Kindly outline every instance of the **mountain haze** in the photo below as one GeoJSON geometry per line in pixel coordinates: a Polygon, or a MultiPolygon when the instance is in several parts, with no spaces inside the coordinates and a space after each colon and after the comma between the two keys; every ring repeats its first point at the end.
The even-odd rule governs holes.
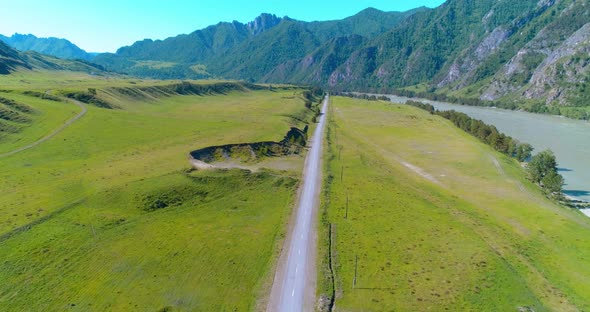
{"type": "Polygon", "coordinates": [[[88,53],[69,41],[65,39],[51,37],[49,38],[39,38],[33,35],[14,34],[10,37],[0,35],[0,40],[12,47],[20,51],[33,51],[65,59],[79,59],[89,61],[94,57],[94,54],[88,53]]]}
{"type": "Polygon", "coordinates": [[[96,74],[104,71],[104,68],[98,65],[82,60],[66,60],[32,51],[22,52],[15,50],[0,40],[0,75],[6,75],[16,71],[29,70],[62,70],[83,72],[96,74]]]}

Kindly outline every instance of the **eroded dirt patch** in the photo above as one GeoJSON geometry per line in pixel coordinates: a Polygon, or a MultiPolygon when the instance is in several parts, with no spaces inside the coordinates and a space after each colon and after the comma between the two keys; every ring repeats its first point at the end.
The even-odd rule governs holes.
{"type": "Polygon", "coordinates": [[[303,130],[292,127],[280,142],[267,141],[263,142],[231,144],[207,147],[190,152],[189,156],[189,160],[193,168],[198,170],[225,169],[237,168],[254,171],[260,168],[262,164],[273,166],[274,165],[288,169],[298,167],[293,164],[293,158],[288,156],[300,155],[306,146],[307,140],[307,127],[303,130]],[[285,161],[274,161],[278,157],[285,158],[285,161]]]}

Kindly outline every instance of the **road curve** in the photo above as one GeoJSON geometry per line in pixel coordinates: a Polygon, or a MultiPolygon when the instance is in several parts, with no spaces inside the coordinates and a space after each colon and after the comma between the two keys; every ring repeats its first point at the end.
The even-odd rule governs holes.
{"type": "Polygon", "coordinates": [[[293,311],[314,311],[315,291],[309,291],[314,289],[316,269],[313,265],[315,253],[315,217],[317,213],[321,191],[321,175],[322,171],[321,160],[323,139],[329,95],[323,101],[319,123],[313,135],[304,168],[302,189],[300,195],[295,220],[289,240],[285,242],[287,258],[283,258],[283,266],[279,265],[279,271],[276,275],[270,300],[268,311],[288,312],[293,311]]]}
{"type": "Polygon", "coordinates": [[[73,99],[67,100],[81,108],[81,112],[72,118],[67,121],[58,128],[51,133],[35,142],[28,145],[6,153],[0,154],[0,158],[9,156],[34,147],[50,139],[62,131],[74,122],[76,121],[86,114],[87,108],[81,103],[73,99]]]}

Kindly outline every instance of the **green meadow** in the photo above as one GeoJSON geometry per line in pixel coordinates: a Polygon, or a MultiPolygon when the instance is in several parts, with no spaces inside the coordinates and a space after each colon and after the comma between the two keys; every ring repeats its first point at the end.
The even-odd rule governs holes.
{"type": "Polygon", "coordinates": [[[334,307],[336,311],[572,311],[590,309],[590,220],[579,212],[551,202],[533,185],[526,180],[524,171],[516,161],[496,152],[442,118],[409,106],[334,97],[331,102],[323,210],[321,218],[321,251],[323,262],[319,267],[320,281],[319,294],[325,298],[335,294],[334,307]]]}
{"type": "MultiPolygon", "coordinates": [[[[213,145],[282,139],[289,126],[301,126],[313,114],[304,106],[303,89],[287,88],[251,90],[244,89],[201,95],[165,94],[161,96],[136,97],[115,92],[118,88],[135,88],[139,86],[166,86],[169,82],[96,77],[70,73],[16,73],[12,79],[0,78],[0,96],[34,107],[35,112],[19,132],[7,134],[0,139],[0,154],[34,142],[80,112],[80,108],[68,101],[58,102],[25,95],[28,90],[59,95],[60,90],[85,90],[95,88],[99,97],[118,108],[106,109],[85,104],[88,113],[54,137],[33,148],[0,159],[0,311],[84,311],[127,310],[150,311],[165,310],[236,311],[251,310],[260,304],[266,294],[297,188],[300,172],[271,169],[262,169],[254,173],[237,169],[200,172],[191,170],[187,154],[192,150],[213,145]]],[[[191,82],[208,86],[216,81],[191,82]]],[[[291,157],[290,162],[304,160],[291,157]]]]}
{"type": "Polygon", "coordinates": [[[19,129],[19,131],[0,134],[0,154],[6,153],[32,143],[47,135],[81,111],[79,107],[69,103],[44,100],[34,97],[28,96],[18,93],[0,91],[0,97],[14,101],[18,103],[27,103],[28,106],[34,108],[33,112],[29,114],[30,122],[22,124],[14,123],[10,123],[19,129]]]}

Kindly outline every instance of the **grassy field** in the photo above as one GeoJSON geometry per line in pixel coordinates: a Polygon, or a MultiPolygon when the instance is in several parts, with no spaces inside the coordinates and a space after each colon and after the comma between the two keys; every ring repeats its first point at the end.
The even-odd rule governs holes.
{"type": "Polygon", "coordinates": [[[80,110],[80,108],[70,103],[45,100],[17,93],[12,93],[0,92],[0,97],[22,103],[26,103],[37,110],[31,115],[31,122],[20,127],[20,131],[13,133],[8,133],[1,136],[0,147],[0,154],[14,150],[20,147],[25,146],[38,140],[50,133],[69,119],[75,116],[80,110]]]}
{"type": "Polygon", "coordinates": [[[142,101],[109,95],[110,87],[132,87],[140,82],[59,73],[54,76],[39,74],[17,74],[13,79],[29,81],[26,87],[3,76],[0,80],[0,90],[15,90],[1,95],[34,107],[37,112],[30,126],[0,142],[1,153],[34,141],[79,112],[79,108],[70,103],[49,101],[23,95],[20,90],[59,91],[63,81],[77,81],[66,88],[94,88],[121,109],[103,109],[88,105],[88,113],[55,137],[31,149],[0,160],[0,311],[57,311],[70,310],[89,311],[122,310],[156,311],[167,307],[172,310],[229,311],[253,309],[265,292],[277,254],[298,182],[299,172],[262,170],[252,174],[239,170],[195,172],[189,170],[188,151],[212,145],[281,139],[290,126],[303,126],[295,118],[310,117],[305,108],[300,89],[249,91],[234,91],[223,94],[200,96],[169,96],[142,101]]]}
{"type": "MultiPolygon", "coordinates": [[[[159,80],[141,79],[130,77],[106,74],[107,75],[89,75],[85,73],[64,71],[21,71],[5,75],[0,75],[0,89],[17,90],[49,90],[73,88],[86,88],[91,87],[95,88],[108,87],[135,86],[143,86],[166,85],[176,82],[173,80],[159,80]]],[[[193,83],[209,84],[215,82],[214,80],[207,80],[203,81],[193,81],[193,83]]]]}
{"type": "MultiPolygon", "coordinates": [[[[525,180],[523,171],[515,161],[496,152],[443,119],[408,106],[335,97],[331,106],[327,158],[322,251],[325,260],[331,257],[335,283],[335,311],[573,311],[590,309],[590,221],[578,212],[557,205],[549,201],[532,185],[525,180]]],[[[320,295],[331,296],[330,264],[325,261],[319,268],[321,279],[320,295]]]]}

